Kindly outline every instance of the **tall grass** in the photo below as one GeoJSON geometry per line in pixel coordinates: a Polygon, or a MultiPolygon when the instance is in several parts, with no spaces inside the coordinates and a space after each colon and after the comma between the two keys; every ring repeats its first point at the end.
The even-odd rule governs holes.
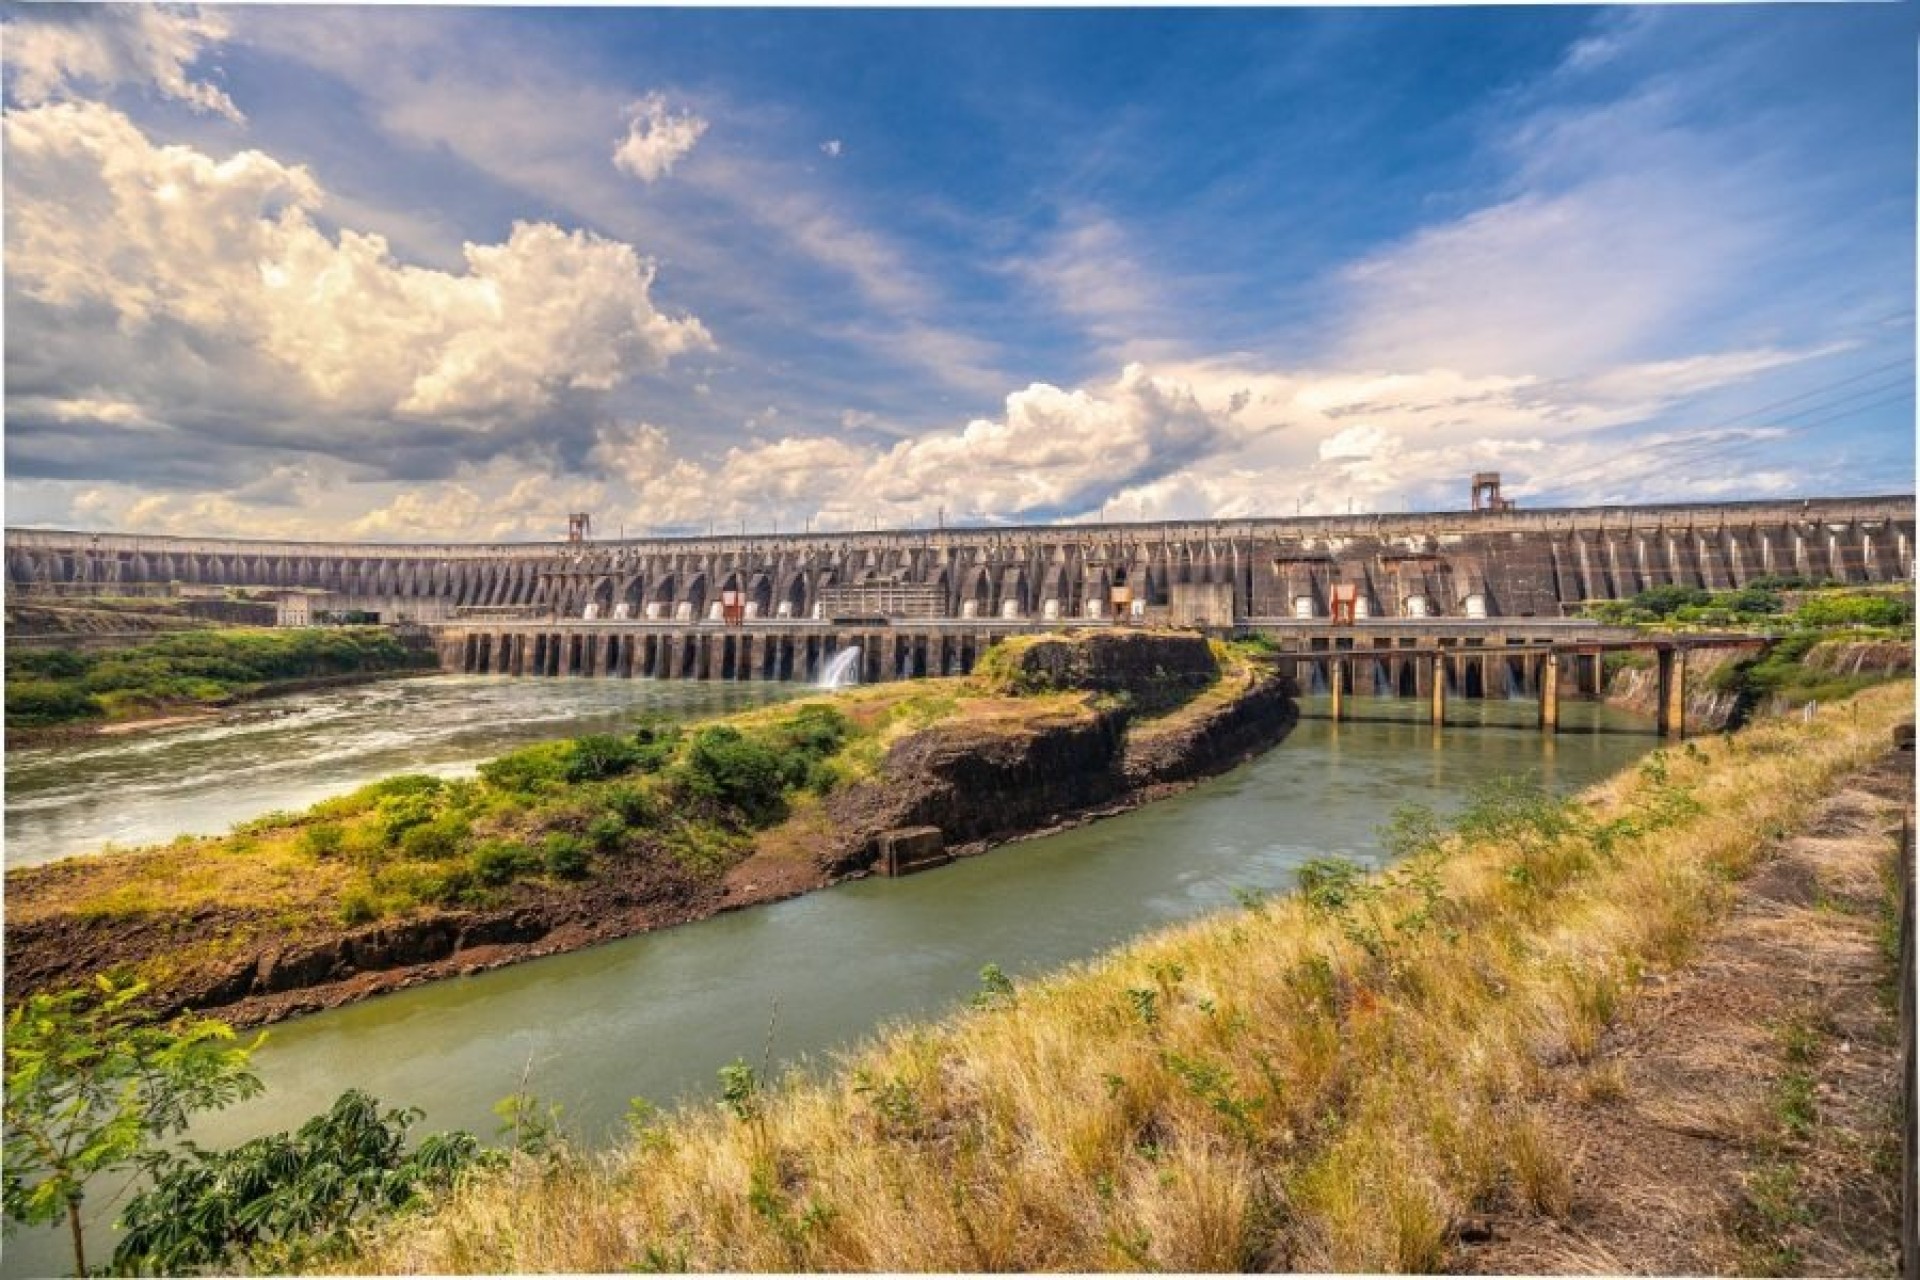
{"type": "Polygon", "coordinates": [[[1481,797],[1462,835],[1403,827],[1405,859],[1391,876],[1367,880],[1324,864],[1309,891],[1157,934],[1086,965],[1013,990],[997,981],[976,1007],[936,1025],[896,1028],[850,1056],[831,1077],[730,1088],[732,1106],[688,1110],[651,1123],[620,1151],[524,1159],[468,1185],[431,1215],[396,1222],[346,1265],[377,1272],[532,1272],[654,1270],[1433,1270],[1444,1262],[1455,1221],[1506,1204],[1562,1215],[1572,1196],[1567,1157],[1546,1139],[1541,1110],[1554,1086],[1546,1066],[1588,1058],[1650,974],[1684,964],[1770,836],[1788,830],[1837,778],[1883,751],[1891,725],[1913,714],[1913,685],[1906,681],[1821,710],[1814,722],[1768,723],[1707,745],[1664,751],[1567,804],[1513,790],[1481,797]]]}

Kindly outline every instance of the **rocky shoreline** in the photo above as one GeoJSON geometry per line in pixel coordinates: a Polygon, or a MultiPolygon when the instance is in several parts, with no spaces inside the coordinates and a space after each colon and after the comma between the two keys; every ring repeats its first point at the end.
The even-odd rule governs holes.
{"type": "MultiPolygon", "coordinates": [[[[189,947],[229,924],[217,908],[176,919],[51,916],[8,924],[9,996],[87,982],[93,973],[178,953],[178,971],[154,989],[161,1012],[208,1011],[239,1027],[263,1024],[430,982],[560,953],[782,899],[873,873],[878,838],[899,828],[936,826],[950,855],[965,856],[1126,811],[1235,766],[1281,741],[1298,720],[1290,682],[1268,663],[1249,663],[1169,714],[1136,715],[1126,699],[1089,694],[1079,714],[1052,712],[1006,722],[942,721],[894,741],[874,777],[848,786],[796,821],[759,834],[753,852],[717,881],[700,879],[671,864],[648,862],[576,884],[532,886],[511,905],[493,910],[446,910],[356,927],[343,926],[213,962],[193,962],[189,947]]],[[[42,873],[60,876],[60,863],[42,873]]]]}

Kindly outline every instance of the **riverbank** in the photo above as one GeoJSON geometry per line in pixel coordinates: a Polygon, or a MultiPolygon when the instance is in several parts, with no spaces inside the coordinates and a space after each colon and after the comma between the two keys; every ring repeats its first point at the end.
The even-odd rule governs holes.
{"type": "MultiPolygon", "coordinates": [[[[1758,714],[1779,714],[1812,702],[1839,701],[1871,685],[1914,675],[1914,649],[1912,639],[1864,638],[1843,631],[1830,634],[1803,632],[1780,637],[1765,656],[1746,650],[1704,648],[1688,655],[1686,718],[1691,732],[1714,732],[1737,726],[1758,714]]],[[[1658,713],[1658,678],[1650,656],[1623,654],[1607,683],[1605,698],[1610,705],[1650,718],[1658,713]]]]}
{"type": "Polygon", "coordinates": [[[1773,851],[1852,775],[1883,755],[1892,725],[1912,719],[1912,685],[1904,681],[1793,721],[1761,723],[1725,739],[1665,751],[1567,805],[1510,787],[1476,796],[1455,839],[1410,818],[1398,827],[1399,869],[1370,882],[1329,864],[1304,875],[1307,893],[1159,934],[1044,982],[986,985],[978,1009],[934,1026],[903,1026],[847,1058],[830,1078],[770,1084],[737,1074],[732,1105],[644,1121],[629,1146],[607,1158],[562,1152],[476,1183],[432,1216],[399,1222],[344,1267],[378,1273],[696,1270],[1430,1270],[1478,1265],[1457,1251],[1487,1217],[1563,1222],[1589,1192],[1574,1152],[1556,1143],[1550,1110],[1571,1089],[1599,1098],[1620,1085],[1601,1059],[1613,1036],[1659,1007],[1649,1002],[1692,964],[1773,851]]]}
{"type": "Polygon", "coordinates": [[[143,718],[28,728],[8,728],[6,736],[9,746],[22,749],[50,747],[102,738],[120,737],[218,721],[224,712],[277,698],[329,689],[351,687],[387,680],[414,678],[433,673],[418,666],[271,682],[237,689],[209,701],[180,703],[178,710],[143,718]]]}
{"type": "Polygon", "coordinates": [[[1231,653],[1225,669],[1164,714],[1142,717],[1111,691],[1012,696],[962,679],[876,687],[802,705],[740,714],[688,732],[644,726],[631,738],[595,737],[524,750],[483,765],[475,781],[395,778],[298,815],[271,815],[222,838],[56,863],[8,875],[9,999],[85,981],[100,967],[128,966],[153,983],[159,1008],[213,1009],[241,1025],[272,1020],[427,981],[554,953],[808,891],[870,870],[879,836],[904,826],[936,826],[958,855],[1104,810],[1112,812],[1229,765],[1279,740],[1293,722],[1282,680],[1255,656],[1231,653]],[[1128,742],[1153,758],[1128,762],[1128,742]]]}
{"type": "Polygon", "coordinates": [[[287,630],[230,628],[176,634],[108,652],[86,652],[70,648],[10,648],[6,656],[6,726],[15,743],[26,745],[56,741],[69,730],[83,733],[99,726],[169,719],[245,699],[318,687],[311,682],[381,673],[418,673],[435,665],[433,654],[407,647],[390,631],[376,626],[287,630]]]}

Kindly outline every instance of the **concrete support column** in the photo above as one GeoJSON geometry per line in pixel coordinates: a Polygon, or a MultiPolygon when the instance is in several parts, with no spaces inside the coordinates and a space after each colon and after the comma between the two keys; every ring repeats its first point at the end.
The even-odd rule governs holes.
{"type": "Polygon", "coordinates": [[[1342,717],[1343,709],[1345,676],[1347,663],[1342,659],[1329,659],[1329,686],[1331,698],[1331,719],[1337,723],[1342,717]]]}
{"type": "Polygon", "coordinates": [[[1686,663],[1684,650],[1673,648],[1663,648],[1657,651],[1659,700],[1658,719],[1660,735],[1664,737],[1685,738],[1686,681],[1686,663]]]}
{"type": "Polygon", "coordinates": [[[1428,672],[1428,678],[1431,706],[1430,721],[1436,726],[1444,725],[1446,710],[1446,655],[1436,653],[1431,657],[1428,672]]]}
{"type": "Polygon", "coordinates": [[[1540,674],[1538,678],[1540,728],[1549,733],[1557,732],[1559,713],[1559,683],[1560,657],[1558,653],[1549,651],[1542,659],[1540,674]]]}

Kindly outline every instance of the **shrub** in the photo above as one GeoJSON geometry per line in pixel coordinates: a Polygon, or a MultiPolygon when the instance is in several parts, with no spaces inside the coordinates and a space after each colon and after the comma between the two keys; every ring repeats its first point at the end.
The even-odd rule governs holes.
{"type": "Polygon", "coordinates": [[[1632,599],[1633,607],[1643,610],[1657,618],[1666,618],[1685,605],[1705,605],[1711,602],[1711,593],[1701,588],[1681,586],[1676,584],[1653,587],[1641,592],[1632,599]]]}
{"type": "Polygon", "coordinates": [[[471,833],[471,827],[465,819],[453,814],[443,814],[428,822],[412,826],[400,837],[399,850],[405,858],[422,861],[440,861],[452,858],[461,852],[471,833]]]}
{"type": "Polygon", "coordinates": [[[694,738],[681,773],[681,786],[693,797],[714,801],[740,812],[751,825],[762,826],[781,820],[786,811],[783,789],[786,771],[780,754],[764,741],[746,736],[730,725],[715,725],[700,731],[694,738]]]}
{"type": "Polygon", "coordinates": [[[641,724],[633,733],[634,752],[633,769],[646,773],[659,772],[670,763],[677,752],[684,732],[676,727],[651,721],[641,724]]]}
{"type": "Polygon", "coordinates": [[[555,788],[564,782],[573,757],[572,742],[542,744],[517,751],[480,764],[478,774],[490,786],[507,793],[523,795],[535,794],[555,788]]]}
{"type": "Polygon", "coordinates": [[[587,836],[594,848],[604,852],[616,849],[625,837],[627,825],[620,813],[609,811],[594,819],[588,827],[587,836]]]}
{"type": "Polygon", "coordinates": [[[625,827],[638,827],[650,825],[658,819],[660,812],[658,799],[653,793],[640,787],[630,786],[617,786],[607,790],[606,799],[610,813],[618,818],[625,827]]]}
{"type": "Polygon", "coordinates": [[[585,877],[591,860],[587,850],[580,838],[565,833],[555,832],[546,837],[543,849],[543,862],[548,873],[561,879],[576,879],[585,877]]]}
{"type": "Polygon", "coordinates": [[[1803,600],[1796,611],[1796,620],[1807,626],[1851,626],[1896,627],[1913,621],[1913,601],[1909,598],[1884,595],[1820,595],[1803,600]]]}
{"type": "Polygon", "coordinates": [[[626,739],[612,735],[589,735],[574,740],[570,743],[564,770],[566,781],[574,783],[596,781],[619,775],[633,768],[640,756],[637,745],[626,739]]]}
{"type": "Polygon", "coordinates": [[[100,717],[105,711],[95,699],[81,689],[65,684],[42,680],[22,680],[8,679],[5,690],[5,709],[7,724],[24,727],[41,726],[100,717]]]}
{"type": "Polygon", "coordinates": [[[438,808],[435,797],[429,793],[413,793],[392,796],[382,799],[375,807],[376,822],[383,842],[390,847],[396,846],[409,831],[436,819],[438,808]]]}
{"type": "Polygon", "coordinates": [[[343,892],[337,910],[338,917],[343,925],[352,926],[369,923],[378,918],[381,913],[377,898],[368,886],[353,886],[343,892]]]}
{"type": "Polygon", "coordinates": [[[304,828],[299,838],[299,846],[305,854],[318,859],[329,859],[340,855],[344,842],[344,831],[338,823],[320,823],[304,828]]]}
{"type": "Polygon", "coordinates": [[[509,883],[521,874],[535,870],[541,865],[540,858],[524,845],[500,839],[484,841],[470,855],[469,863],[476,878],[484,885],[498,887],[509,883]]]}

